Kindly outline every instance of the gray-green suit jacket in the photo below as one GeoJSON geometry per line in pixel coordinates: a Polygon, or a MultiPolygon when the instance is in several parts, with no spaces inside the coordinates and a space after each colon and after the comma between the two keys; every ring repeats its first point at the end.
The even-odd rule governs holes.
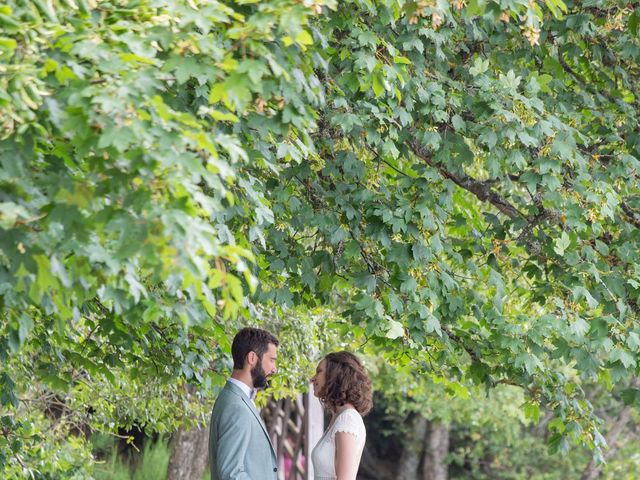
{"type": "Polygon", "coordinates": [[[228,381],[219,395],[212,412],[210,429],[209,448],[209,455],[211,470],[211,480],[277,480],[277,462],[276,455],[263,422],[253,403],[239,387],[228,381]]]}

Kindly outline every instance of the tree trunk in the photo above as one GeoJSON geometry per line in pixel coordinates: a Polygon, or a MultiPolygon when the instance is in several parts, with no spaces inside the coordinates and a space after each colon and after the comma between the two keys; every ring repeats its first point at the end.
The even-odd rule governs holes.
{"type": "Polygon", "coordinates": [[[421,414],[415,414],[411,420],[410,431],[404,443],[401,457],[399,463],[397,476],[397,480],[414,480],[418,478],[418,472],[423,451],[425,435],[427,431],[427,421],[421,414]]]}
{"type": "Polygon", "coordinates": [[[422,465],[422,480],[448,480],[448,464],[446,458],[449,452],[449,429],[447,425],[434,423],[430,423],[425,436],[425,447],[422,465]]]}
{"type": "Polygon", "coordinates": [[[207,425],[206,427],[196,427],[189,431],[186,431],[181,427],[172,440],[172,452],[168,467],[167,480],[201,480],[207,466],[208,460],[208,435],[209,429],[207,425]]]}

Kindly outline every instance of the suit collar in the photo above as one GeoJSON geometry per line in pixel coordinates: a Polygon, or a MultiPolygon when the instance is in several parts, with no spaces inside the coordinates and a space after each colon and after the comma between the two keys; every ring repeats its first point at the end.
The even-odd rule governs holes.
{"type": "Polygon", "coordinates": [[[236,395],[240,396],[242,398],[248,398],[246,392],[239,386],[235,383],[230,381],[231,380],[227,380],[224,389],[230,391],[236,395]]]}
{"type": "Polygon", "coordinates": [[[249,399],[253,400],[255,397],[257,390],[258,389],[252,388],[250,387],[243,382],[232,377],[228,379],[228,382],[233,384],[239,387],[245,394],[249,399]]]}

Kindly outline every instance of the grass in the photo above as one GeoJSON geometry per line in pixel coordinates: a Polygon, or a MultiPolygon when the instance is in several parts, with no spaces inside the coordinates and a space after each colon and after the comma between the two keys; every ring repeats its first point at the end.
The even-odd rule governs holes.
{"type": "MultiPolygon", "coordinates": [[[[96,456],[107,459],[95,466],[94,473],[95,480],[161,480],[166,478],[171,453],[168,440],[161,438],[154,442],[146,442],[142,452],[132,454],[127,457],[118,456],[113,436],[97,435],[92,439],[96,456]]],[[[207,468],[201,480],[210,480],[210,474],[207,468]]]]}
{"type": "Polygon", "coordinates": [[[95,480],[131,480],[129,472],[129,467],[120,461],[115,453],[111,457],[109,461],[95,466],[94,475],[95,480]]]}

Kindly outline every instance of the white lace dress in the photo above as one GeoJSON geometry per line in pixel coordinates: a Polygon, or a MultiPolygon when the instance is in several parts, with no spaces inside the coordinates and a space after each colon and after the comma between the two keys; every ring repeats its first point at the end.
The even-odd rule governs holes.
{"type": "Polygon", "coordinates": [[[359,462],[365,444],[366,436],[366,430],[361,415],[354,409],[345,409],[335,418],[333,422],[327,429],[313,450],[311,455],[314,471],[314,480],[336,480],[335,461],[335,434],[339,432],[346,432],[352,434],[357,438],[359,449],[357,461],[359,462]]]}

